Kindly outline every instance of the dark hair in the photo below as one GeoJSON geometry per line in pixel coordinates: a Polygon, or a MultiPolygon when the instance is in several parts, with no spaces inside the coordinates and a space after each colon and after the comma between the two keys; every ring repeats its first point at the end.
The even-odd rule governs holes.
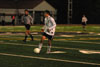
{"type": "Polygon", "coordinates": [[[50,15],[51,15],[50,11],[46,10],[43,12],[46,13],[50,15]]]}

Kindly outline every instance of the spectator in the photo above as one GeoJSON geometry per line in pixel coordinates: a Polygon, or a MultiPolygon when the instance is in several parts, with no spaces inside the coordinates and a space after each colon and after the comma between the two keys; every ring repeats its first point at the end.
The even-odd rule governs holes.
{"type": "Polygon", "coordinates": [[[3,12],[2,19],[2,26],[5,26],[5,14],[3,12]]]}
{"type": "Polygon", "coordinates": [[[12,25],[15,26],[15,16],[12,16],[12,25]]]}

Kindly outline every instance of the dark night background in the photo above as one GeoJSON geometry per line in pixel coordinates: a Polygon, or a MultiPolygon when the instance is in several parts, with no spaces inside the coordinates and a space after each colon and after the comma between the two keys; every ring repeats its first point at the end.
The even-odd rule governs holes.
{"type": "MultiPolygon", "coordinates": [[[[99,21],[100,17],[100,0],[73,0],[73,16],[71,24],[80,24],[81,22],[82,15],[85,14],[87,16],[88,20],[88,24],[99,24],[100,19],[99,21]]],[[[67,24],[68,22],[67,21],[67,17],[68,13],[67,15],[68,4],[68,0],[46,0],[47,2],[51,4],[51,5],[57,9],[57,20],[58,18],[57,23],[60,24],[67,24]]],[[[27,1],[25,2],[34,1],[40,1],[40,2],[43,0],[0,0],[0,6],[1,8],[3,4],[5,8],[5,4],[8,3],[8,4],[12,5],[12,3],[10,4],[10,2],[13,2],[15,4],[11,7],[13,7],[16,3],[22,1],[20,2],[24,2],[27,1]]],[[[36,4],[31,4],[33,5],[31,6],[31,5],[23,5],[22,7],[28,6],[33,8],[33,7],[31,7],[34,5],[36,4]]],[[[9,8],[9,5],[8,6],[9,8]]]]}
{"type": "MultiPolygon", "coordinates": [[[[71,23],[74,24],[80,24],[81,22],[81,18],[83,14],[87,14],[86,15],[88,19],[88,24],[99,24],[100,19],[99,21],[100,17],[100,0],[73,0],[73,19],[71,23]]],[[[55,7],[58,11],[57,17],[58,19],[57,23],[65,23],[66,25],[67,21],[67,0],[46,0],[55,7]]]]}

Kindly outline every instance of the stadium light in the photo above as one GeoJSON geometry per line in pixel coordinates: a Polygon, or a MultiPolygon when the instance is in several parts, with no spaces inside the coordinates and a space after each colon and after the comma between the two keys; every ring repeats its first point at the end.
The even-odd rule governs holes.
{"type": "Polygon", "coordinates": [[[71,24],[72,20],[72,15],[73,11],[72,13],[73,1],[72,0],[68,0],[68,14],[67,12],[68,16],[68,22],[67,20],[68,24],[71,24]]]}

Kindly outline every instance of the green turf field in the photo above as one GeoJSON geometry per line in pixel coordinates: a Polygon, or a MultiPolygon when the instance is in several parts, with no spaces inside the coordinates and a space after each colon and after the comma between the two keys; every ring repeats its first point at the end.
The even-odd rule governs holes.
{"type": "MultiPolygon", "coordinates": [[[[82,28],[82,26],[80,25],[57,25],[56,30],[56,32],[84,32],[82,28]]],[[[0,26],[0,32],[24,32],[25,30],[24,26],[0,26]]],[[[86,32],[99,33],[100,31],[100,25],[87,25],[86,30],[88,31],[85,31],[86,32]]],[[[40,32],[42,27],[44,26],[42,24],[41,26],[39,25],[35,26],[32,26],[31,29],[32,32],[40,32]]]]}
{"type": "MultiPolygon", "coordinates": [[[[84,32],[92,32],[97,33],[95,34],[77,35],[78,34],[68,35],[56,35],[52,43],[52,53],[48,54],[46,53],[47,47],[47,41],[46,39],[44,45],[40,54],[35,54],[33,51],[34,48],[38,47],[39,42],[41,37],[41,35],[34,35],[35,41],[32,42],[30,38],[28,38],[28,40],[25,44],[22,40],[24,39],[24,35],[23,33],[21,34],[17,33],[13,34],[6,34],[4,33],[0,34],[0,67],[100,67],[100,35],[96,35],[100,32],[99,26],[87,26],[87,31],[84,32]],[[82,52],[84,51],[88,53],[86,53],[82,52]]],[[[58,26],[56,32],[75,32],[79,31],[83,32],[81,26],[58,26]]],[[[5,27],[0,26],[0,32],[24,32],[25,30],[23,26],[14,26],[16,27],[10,26],[3,26],[5,27]]],[[[34,32],[40,32],[40,29],[43,27],[41,26],[32,26],[31,31],[34,32]]]]}
{"type": "Polygon", "coordinates": [[[87,54],[81,53],[80,50],[90,50],[98,52],[100,52],[100,36],[98,35],[88,35],[90,36],[84,35],[75,35],[71,36],[69,35],[71,37],[67,37],[68,35],[65,37],[66,36],[55,36],[53,43],[52,50],[53,53],[49,54],[46,54],[47,40],[45,42],[42,50],[40,54],[35,54],[33,51],[33,49],[37,47],[40,39],[41,35],[34,35],[35,37],[35,41],[33,42],[30,41],[30,38],[27,39],[29,40],[25,43],[21,41],[24,39],[24,35],[0,35],[0,66],[3,67],[99,67],[100,63],[100,55],[99,53],[87,54]],[[60,51],[60,52],[56,53],[54,53],[58,51],[60,51]],[[59,53],[62,52],[64,53],[59,53]]]}

